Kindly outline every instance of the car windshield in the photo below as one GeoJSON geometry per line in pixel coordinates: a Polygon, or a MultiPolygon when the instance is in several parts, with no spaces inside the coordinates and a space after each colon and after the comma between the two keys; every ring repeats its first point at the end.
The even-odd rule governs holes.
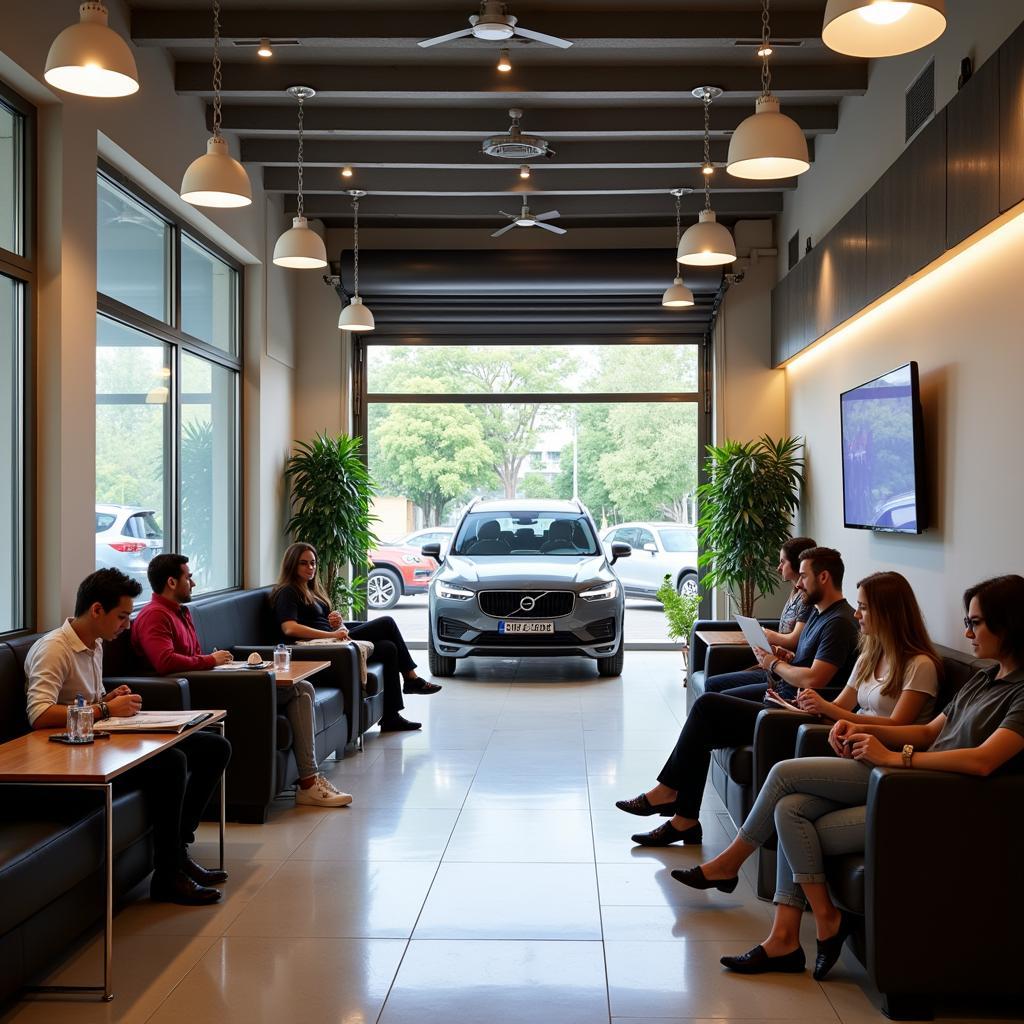
{"type": "Polygon", "coordinates": [[[593,556],[601,553],[587,517],[578,513],[513,511],[489,512],[484,511],[467,515],[460,527],[452,552],[457,555],[507,555],[530,557],[557,555],[582,556],[593,556]]]}
{"type": "Polygon", "coordinates": [[[696,530],[680,528],[678,529],[664,529],[659,531],[660,536],[664,550],[668,552],[680,552],[695,551],[697,547],[697,537],[696,530]]]}

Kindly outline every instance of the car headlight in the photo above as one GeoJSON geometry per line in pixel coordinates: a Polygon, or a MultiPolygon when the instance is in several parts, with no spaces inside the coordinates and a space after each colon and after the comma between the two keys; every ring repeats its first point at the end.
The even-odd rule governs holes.
{"type": "Polygon", "coordinates": [[[618,596],[618,582],[613,580],[582,592],[578,595],[585,601],[595,601],[612,599],[618,596]]]}
{"type": "Polygon", "coordinates": [[[422,560],[421,556],[413,554],[402,556],[402,562],[405,564],[421,564],[422,560]]]}
{"type": "Polygon", "coordinates": [[[440,599],[469,600],[475,596],[473,592],[469,590],[451,585],[441,581],[435,582],[435,595],[440,599]]]}

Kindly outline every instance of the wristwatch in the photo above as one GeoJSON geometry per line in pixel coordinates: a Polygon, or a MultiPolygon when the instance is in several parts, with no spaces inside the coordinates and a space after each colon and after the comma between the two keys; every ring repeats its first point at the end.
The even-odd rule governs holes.
{"type": "Polygon", "coordinates": [[[111,717],[110,709],[107,703],[100,700],[99,705],[101,719],[105,720],[111,717]]]}
{"type": "Polygon", "coordinates": [[[904,768],[910,768],[911,764],[912,756],[914,752],[914,747],[910,744],[905,744],[902,749],[902,759],[904,768]]]}

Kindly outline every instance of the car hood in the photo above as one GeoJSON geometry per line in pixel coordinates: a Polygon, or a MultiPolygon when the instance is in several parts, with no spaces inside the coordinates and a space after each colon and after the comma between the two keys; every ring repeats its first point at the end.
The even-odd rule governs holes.
{"type": "Polygon", "coordinates": [[[575,586],[609,577],[604,557],[600,556],[554,556],[550,558],[524,557],[515,561],[498,555],[474,558],[466,556],[449,556],[442,578],[491,588],[502,584],[519,588],[525,585],[542,587],[549,586],[575,586]]]}

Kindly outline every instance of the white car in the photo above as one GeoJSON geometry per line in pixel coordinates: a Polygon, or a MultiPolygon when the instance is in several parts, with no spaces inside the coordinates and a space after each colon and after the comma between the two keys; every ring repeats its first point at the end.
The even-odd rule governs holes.
{"type": "Polygon", "coordinates": [[[670,522],[627,522],[608,528],[602,535],[602,541],[607,552],[613,542],[628,543],[632,549],[632,557],[617,563],[616,570],[627,596],[653,598],[667,574],[680,594],[690,595],[698,593],[699,577],[697,562],[698,537],[696,527],[670,522]]]}
{"type": "Polygon", "coordinates": [[[155,518],[156,510],[139,507],[104,504],[95,504],[96,523],[95,558],[96,568],[117,568],[141,584],[144,591],[148,591],[147,567],[151,559],[162,552],[164,544],[162,532],[155,518]]]}

